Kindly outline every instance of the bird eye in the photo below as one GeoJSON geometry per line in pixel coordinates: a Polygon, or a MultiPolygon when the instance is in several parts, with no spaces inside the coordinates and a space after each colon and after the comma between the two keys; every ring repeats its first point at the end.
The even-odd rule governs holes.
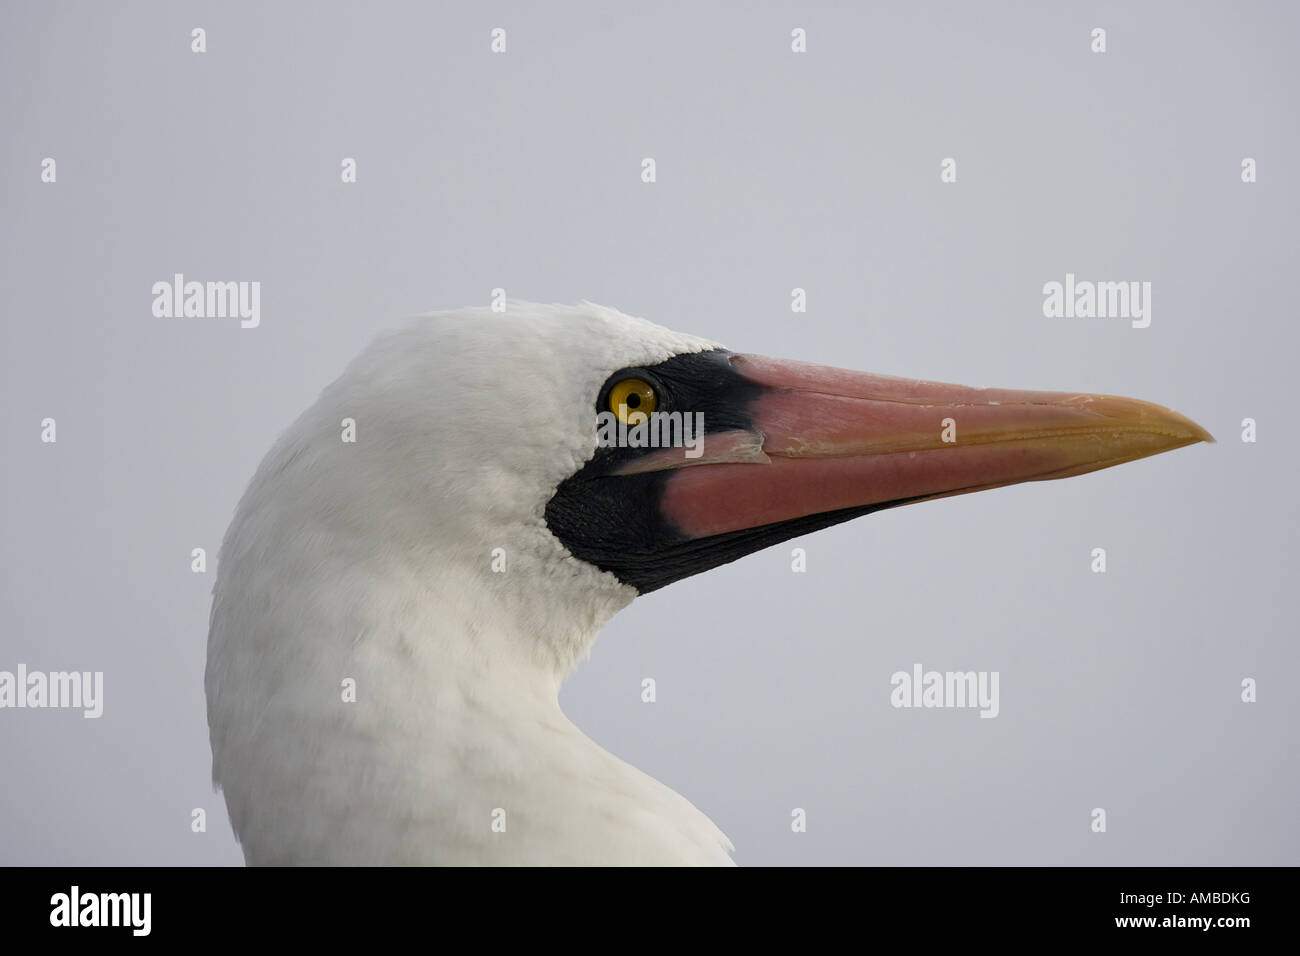
{"type": "Polygon", "coordinates": [[[632,377],[617,382],[610,390],[607,398],[609,409],[625,424],[634,424],[644,420],[643,416],[653,413],[657,407],[658,399],[654,387],[643,379],[632,377]]]}

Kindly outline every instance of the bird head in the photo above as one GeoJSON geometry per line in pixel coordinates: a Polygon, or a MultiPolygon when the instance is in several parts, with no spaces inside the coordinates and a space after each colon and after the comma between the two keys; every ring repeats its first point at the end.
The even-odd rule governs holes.
{"type": "Polygon", "coordinates": [[[462,599],[481,594],[486,616],[512,615],[520,629],[551,636],[539,649],[566,668],[608,616],[635,597],[796,536],[885,508],[1017,483],[1077,475],[1213,438],[1188,418],[1149,402],[1095,394],[974,388],[872,374],[745,354],[595,305],[564,307],[512,303],[504,314],[477,308],[429,316],[378,339],[294,426],[263,464],[241,511],[264,510],[274,490],[276,514],[263,514],[287,542],[304,529],[365,562],[463,577],[462,599]],[[345,419],[355,423],[351,442],[341,436],[345,419]]]}
{"type": "Polygon", "coordinates": [[[602,774],[610,801],[633,788],[713,854],[725,841],[709,822],[684,823],[686,803],[626,768],[578,759],[584,745],[557,709],[558,686],[610,617],[636,597],[781,541],[883,508],[1021,482],[1076,475],[1212,438],[1183,416],[1147,402],[1089,394],[979,389],[873,375],[744,354],[594,305],[559,307],[512,303],[504,314],[481,308],[431,315],[375,340],[283,435],[264,459],[240,503],[223,545],[214,593],[206,681],[215,773],[250,861],[426,859],[396,822],[380,835],[365,821],[428,819],[432,859],[483,859],[491,843],[478,815],[504,790],[539,813],[536,833],[564,818],[579,831],[607,806],[541,796],[561,764],[583,779],[602,774]]]}

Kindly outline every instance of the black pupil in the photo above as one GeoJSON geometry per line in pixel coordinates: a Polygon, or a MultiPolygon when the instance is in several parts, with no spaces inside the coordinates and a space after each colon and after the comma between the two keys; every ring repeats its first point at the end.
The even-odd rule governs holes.
{"type": "Polygon", "coordinates": [[[641,403],[641,396],[637,393],[632,393],[627,396],[626,404],[628,408],[633,409],[637,408],[641,403]]]}

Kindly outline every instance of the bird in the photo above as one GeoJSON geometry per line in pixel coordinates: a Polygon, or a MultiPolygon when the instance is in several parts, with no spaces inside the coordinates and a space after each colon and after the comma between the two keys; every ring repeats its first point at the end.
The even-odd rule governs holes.
{"type": "Polygon", "coordinates": [[[504,311],[480,307],[423,314],[377,336],[272,445],[240,499],[220,550],[209,624],[205,682],[213,777],[248,865],[734,865],[734,845],[690,800],[598,746],[563,714],[558,692],[612,616],[639,597],[772,545],[886,508],[1022,482],[1075,476],[1214,438],[1194,421],[1157,404],[1106,395],[971,388],[756,356],[591,303],[545,305],[509,300],[504,311]],[[691,443],[673,433],[674,421],[703,424],[691,443]],[[667,440],[646,439],[653,421],[667,440]]]}

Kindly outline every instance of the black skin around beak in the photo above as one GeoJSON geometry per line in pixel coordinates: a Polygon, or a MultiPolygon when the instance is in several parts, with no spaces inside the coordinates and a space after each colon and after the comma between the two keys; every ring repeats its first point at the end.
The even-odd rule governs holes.
{"type": "Polygon", "coordinates": [[[632,377],[650,383],[658,399],[657,412],[702,413],[703,438],[693,458],[680,447],[598,447],[590,462],[560,484],[544,510],[548,527],[571,553],[645,593],[780,542],[872,512],[912,502],[1029,481],[1073,476],[1213,438],[1198,425],[1168,409],[1132,399],[1073,393],[980,389],[880,376],[715,350],[673,357],[652,367],[617,370],[594,399],[593,430],[614,384],[632,377]]]}
{"type": "MultiPolygon", "coordinates": [[[[782,541],[877,509],[861,509],[835,517],[827,515],[697,539],[674,525],[661,508],[665,489],[675,472],[667,469],[620,475],[618,469],[659,450],[624,447],[598,447],[594,456],[583,468],[562,482],[544,510],[548,527],[575,557],[611,573],[643,595],[782,541]]],[[[754,431],[751,408],[764,389],[741,376],[729,361],[730,352],[716,350],[673,357],[653,367],[623,369],[610,376],[611,383],[636,375],[656,385],[661,400],[660,411],[703,412],[705,448],[711,438],[730,431],[754,431]]]]}

